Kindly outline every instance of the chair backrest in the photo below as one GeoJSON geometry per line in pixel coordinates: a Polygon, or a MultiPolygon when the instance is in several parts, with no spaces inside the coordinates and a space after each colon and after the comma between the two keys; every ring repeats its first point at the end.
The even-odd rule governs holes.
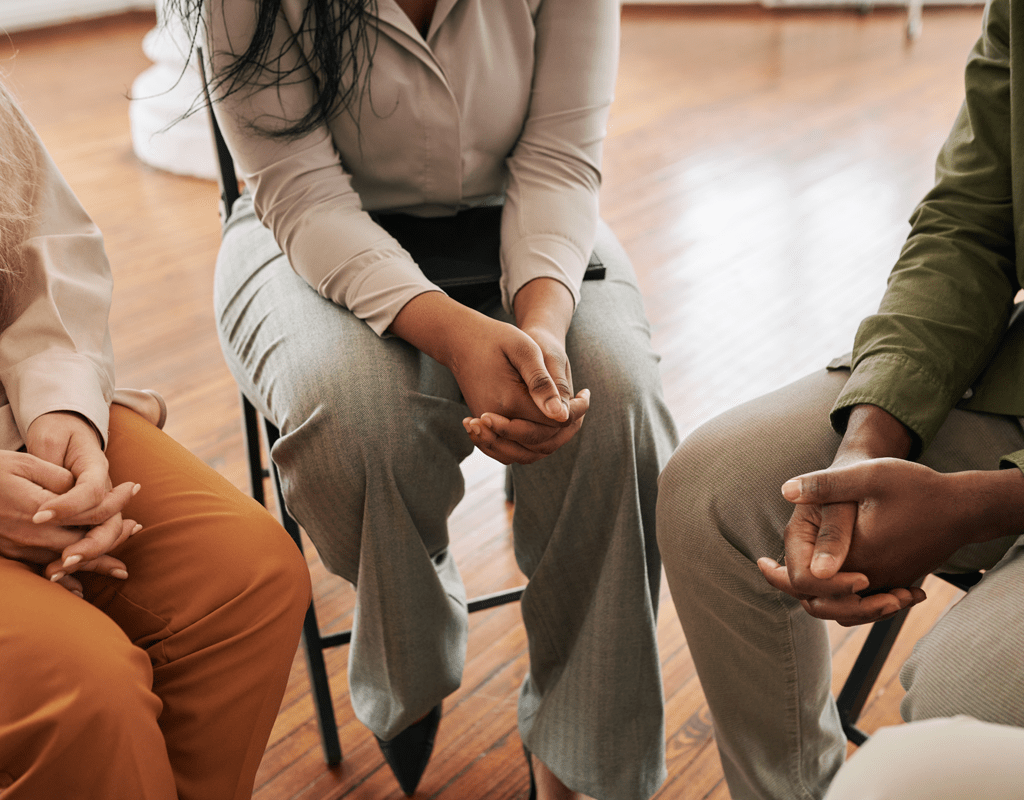
{"type": "Polygon", "coordinates": [[[201,47],[197,47],[197,64],[202,83],[204,97],[217,156],[218,166],[218,179],[221,195],[221,208],[222,222],[226,221],[233,207],[234,203],[240,195],[237,176],[235,172],[233,160],[220,129],[213,110],[213,102],[205,69],[204,55],[201,47]]]}

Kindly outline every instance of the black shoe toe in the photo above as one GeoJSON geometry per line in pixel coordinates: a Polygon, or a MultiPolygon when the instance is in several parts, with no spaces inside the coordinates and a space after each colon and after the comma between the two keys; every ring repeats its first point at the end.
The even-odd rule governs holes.
{"type": "Polygon", "coordinates": [[[407,728],[392,739],[387,741],[376,738],[386,761],[390,767],[404,793],[409,797],[413,795],[432,754],[435,736],[439,726],[442,708],[440,704],[430,711],[427,716],[407,728]]]}

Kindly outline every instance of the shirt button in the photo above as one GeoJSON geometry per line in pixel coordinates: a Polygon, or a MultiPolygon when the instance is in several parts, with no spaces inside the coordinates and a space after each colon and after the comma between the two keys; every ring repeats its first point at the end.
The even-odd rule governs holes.
{"type": "Polygon", "coordinates": [[[964,393],[962,397],[963,400],[970,400],[973,396],[974,392],[972,388],[968,388],[964,393]]]}

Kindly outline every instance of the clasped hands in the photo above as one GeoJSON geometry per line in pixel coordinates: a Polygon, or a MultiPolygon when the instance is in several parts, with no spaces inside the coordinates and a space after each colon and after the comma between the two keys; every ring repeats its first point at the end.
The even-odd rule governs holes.
{"type": "Polygon", "coordinates": [[[31,425],[26,437],[26,452],[0,451],[0,556],[34,565],[42,574],[81,597],[83,585],[72,575],[76,572],[91,571],[121,579],[128,578],[125,564],[108,553],[142,528],[135,521],[122,517],[122,511],[140,487],[130,481],[113,488],[109,475],[107,461],[95,430],[84,418],[70,412],[52,412],[39,416],[31,425]]]}
{"type": "Polygon", "coordinates": [[[834,620],[847,626],[882,620],[925,599],[924,591],[914,584],[945,561],[958,547],[941,518],[945,499],[940,495],[944,476],[920,465],[895,458],[869,460],[799,476],[784,484],[783,495],[797,505],[784,533],[784,567],[771,558],[759,558],[758,565],[769,584],[799,599],[805,610],[814,617],[834,620]]]}
{"type": "Polygon", "coordinates": [[[782,494],[796,506],[784,533],[784,565],[766,556],[756,562],[768,583],[798,599],[810,615],[852,626],[886,618],[925,599],[925,593],[917,584],[962,546],[992,536],[992,526],[985,518],[984,507],[992,505],[980,487],[997,481],[1020,480],[1019,471],[941,473],[904,459],[909,449],[909,434],[894,418],[875,406],[858,406],[851,415],[847,434],[831,467],[796,477],[783,484],[782,494]]]}
{"type": "Polygon", "coordinates": [[[515,463],[530,464],[554,452],[573,437],[579,429],[589,408],[590,394],[586,388],[573,396],[569,363],[559,338],[543,328],[525,331],[496,321],[498,337],[478,342],[476,357],[464,367],[454,370],[467,404],[475,416],[464,418],[463,424],[472,442],[486,454],[504,464],[515,463]]]}
{"type": "Polygon", "coordinates": [[[589,390],[573,394],[571,370],[564,343],[574,310],[573,296],[563,284],[550,278],[536,278],[517,291],[514,302],[515,324],[495,320],[438,292],[427,292],[414,297],[398,312],[389,330],[452,371],[472,415],[463,420],[464,428],[475,445],[498,462],[530,464],[550,454],[570,440],[580,428],[590,403],[589,390]]]}

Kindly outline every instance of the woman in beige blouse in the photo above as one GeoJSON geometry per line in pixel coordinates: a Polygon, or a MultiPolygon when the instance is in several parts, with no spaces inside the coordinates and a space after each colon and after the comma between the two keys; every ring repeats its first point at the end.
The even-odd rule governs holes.
{"type": "Polygon", "coordinates": [[[357,601],[349,680],[355,715],[373,731],[406,793],[412,793],[428,760],[444,699],[460,684],[467,630],[465,592],[448,548],[447,517],[463,495],[459,463],[476,447],[512,468],[516,501],[513,527],[517,561],[530,581],[521,605],[531,656],[519,699],[519,731],[532,759],[539,797],[647,798],[664,780],[663,713],[654,623],[661,569],[653,533],[656,478],[675,441],[635,277],[626,255],[598,215],[601,146],[616,73],[619,7],[616,0],[347,0],[181,0],[201,20],[218,117],[247,188],[226,223],[214,297],[226,359],[244,392],[283,432],[273,452],[290,510],[308,532],[328,567],[356,585],[357,601]],[[429,279],[411,252],[447,247],[452,269],[492,236],[495,289],[456,299],[429,279]],[[582,280],[593,251],[607,269],[604,280],[582,280]],[[391,235],[403,214],[419,219],[417,233],[391,235]]]}
{"type": "Polygon", "coordinates": [[[161,432],[163,401],[148,392],[113,389],[113,360],[107,323],[112,281],[101,238],[6,90],[0,85],[0,795],[6,800],[240,800],[248,797],[283,695],[309,596],[308,570],[293,543],[269,514],[161,432]]]}

